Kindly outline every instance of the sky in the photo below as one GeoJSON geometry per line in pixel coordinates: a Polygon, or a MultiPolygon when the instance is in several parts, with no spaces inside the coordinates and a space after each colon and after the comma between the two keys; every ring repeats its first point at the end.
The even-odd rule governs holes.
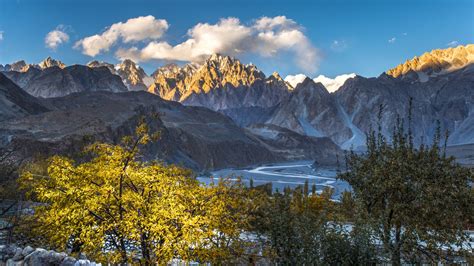
{"type": "Polygon", "coordinates": [[[301,73],[312,77],[321,74],[331,77],[346,73],[355,73],[368,77],[377,76],[388,69],[427,51],[474,42],[474,1],[456,0],[411,0],[387,1],[381,0],[359,1],[326,0],[300,1],[225,0],[187,1],[174,0],[158,1],[131,0],[127,1],[17,0],[0,0],[0,65],[23,59],[29,63],[37,63],[48,56],[58,59],[67,64],[85,64],[93,59],[115,63],[126,57],[138,61],[148,74],[163,64],[171,62],[182,64],[189,62],[200,62],[213,52],[235,56],[245,63],[252,63],[267,74],[277,71],[282,76],[301,73]]]}

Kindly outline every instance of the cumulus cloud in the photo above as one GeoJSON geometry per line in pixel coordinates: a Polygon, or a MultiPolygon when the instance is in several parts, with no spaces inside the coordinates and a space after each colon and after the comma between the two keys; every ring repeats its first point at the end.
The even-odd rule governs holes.
{"type": "MultiPolygon", "coordinates": [[[[351,78],[353,78],[357,75],[355,73],[352,73],[348,74],[344,74],[337,76],[334,78],[330,78],[323,75],[320,75],[313,79],[314,82],[318,83],[318,82],[323,84],[326,89],[330,92],[334,92],[338,90],[345,82],[347,80],[351,78]]],[[[307,76],[302,74],[299,74],[295,75],[289,75],[285,77],[285,81],[289,83],[291,86],[295,88],[298,84],[304,81],[304,80],[307,76]]]]}
{"type": "Polygon", "coordinates": [[[451,47],[455,47],[458,46],[459,42],[455,40],[453,41],[452,41],[448,43],[447,42],[447,46],[451,47]]]}
{"type": "Polygon", "coordinates": [[[389,39],[388,42],[391,43],[395,43],[395,42],[397,38],[395,37],[393,37],[389,39]]]}
{"type": "Polygon", "coordinates": [[[238,18],[223,18],[217,24],[200,23],[188,30],[187,34],[188,38],[184,41],[175,45],[172,45],[164,41],[152,41],[142,48],[135,47],[119,49],[115,55],[121,59],[129,58],[138,61],[146,61],[154,59],[159,60],[174,60],[196,62],[201,62],[211,54],[218,53],[234,56],[251,53],[264,57],[274,57],[286,52],[293,54],[297,65],[302,69],[310,73],[314,73],[317,69],[319,58],[318,50],[312,44],[303,32],[303,29],[294,21],[283,16],[271,17],[263,17],[256,20],[250,25],[243,25],[238,18]]]}
{"type": "Polygon", "coordinates": [[[5,31],[0,31],[0,41],[1,41],[5,38],[3,36],[4,32],[5,31]]]}
{"type": "Polygon", "coordinates": [[[90,36],[77,41],[74,47],[82,50],[82,53],[93,57],[103,52],[109,51],[110,47],[120,41],[127,43],[137,42],[147,40],[155,40],[161,38],[162,36],[167,30],[169,26],[166,20],[161,19],[157,19],[153,16],[149,15],[150,16],[142,16],[135,18],[128,19],[126,22],[121,22],[113,24],[100,34],[90,36]]]}
{"type": "Polygon", "coordinates": [[[55,49],[60,45],[69,41],[69,36],[65,31],[65,27],[61,25],[60,25],[54,30],[49,32],[46,36],[44,41],[45,41],[46,48],[47,47],[53,50],[57,50],[55,49]]]}

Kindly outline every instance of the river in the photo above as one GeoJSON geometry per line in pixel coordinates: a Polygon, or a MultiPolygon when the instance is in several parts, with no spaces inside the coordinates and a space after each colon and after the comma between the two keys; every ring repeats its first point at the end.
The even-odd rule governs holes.
{"type": "Polygon", "coordinates": [[[307,179],[311,190],[312,185],[316,184],[317,193],[321,193],[325,187],[334,188],[333,199],[337,200],[343,191],[351,189],[347,182],[336,179],[337,171],[335,168],[318,168],[314,169],[312,166],[313,161],[299,161],[292,162],[276,163],[250,167],[242,168],[223,169],[216,171],[210,173],[210,176],[199,176],[198,180],[206,184],[210,183],[212,178],[229,177],[235,180],[240,177],[245,184],[249,185],[251,179],[253,179],[254,186],[256,186],[268,183],[272,183],[273,190],[283,191],[285,187],[293,188],[304,185],[307,179]]]}

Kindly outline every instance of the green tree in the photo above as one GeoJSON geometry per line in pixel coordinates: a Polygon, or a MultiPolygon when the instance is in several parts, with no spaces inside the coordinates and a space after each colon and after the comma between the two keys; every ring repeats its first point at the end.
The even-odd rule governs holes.
{"type": "Polygon", "coordinates": [[[434,262],[445,259],[455,251],[454,247],[463,248],[462,243],[466,243],[467,236],[464,232],[473,216],[474,199],[471,187],[473,175],[471,171],[458,165],[453,158],[445,156],[446,136],[443,148],[439,126],[432,145],[414,146],[410,125],[406,131],[400,118],[390,140],[382,135],[380,121],[377,130],[372,130],[367,139],[367,150],[364,154],[350,153],[347,158],[347,170],[338,177],[347,181],[353,189],[354,204],[346,198],[344,203],[354,207],[355,219],[363,220],[365,224],[370,225],[374,235],[383,242],[383,248],[393,265],[400,265],[402,260],[416,262],[427,260],[434,262]]]}
{"type": "Polygon", "coordinates": [[[260,208],[255,218],[253,230],[260,235],[265,247],[265,255],[278,265],[365,265],[375,262],[372,242],[367,240],[368,234],[363,235],[358,231],[352,231],[342,224],[338,223],[335,215],[337,203],[331,201],[332,191],[327,189],[322,195],[313,194],[309,195],[305,194],[307,185],[293,190],[286,188],[283,194],[277,193],[268,196],[259,204],[260,208]]]}

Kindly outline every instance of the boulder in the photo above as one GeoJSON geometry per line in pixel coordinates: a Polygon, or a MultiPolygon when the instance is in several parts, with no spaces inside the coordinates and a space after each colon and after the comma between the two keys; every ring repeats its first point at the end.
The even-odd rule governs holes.
{"type": "Polygon", "coordinates": [[[68,256],[64,258],[60,264],[60,266],[74,266],[76,263],[76,259],[72,257],[68,256]]]}
{"type": "Polygon", "coordinates": [[[22,254],[24,257],[32,253],[35,249],[30,246],[28,246],[24,248],[22,252],[22,254]]]}
{"type": "Polygon", "coordinates": [[[23,249],[18,247],[18,249],[17,247],[14,255],[13,258],[14,261],[19,261],[23,259],[25,257],[22,255],[23,249]]]}

